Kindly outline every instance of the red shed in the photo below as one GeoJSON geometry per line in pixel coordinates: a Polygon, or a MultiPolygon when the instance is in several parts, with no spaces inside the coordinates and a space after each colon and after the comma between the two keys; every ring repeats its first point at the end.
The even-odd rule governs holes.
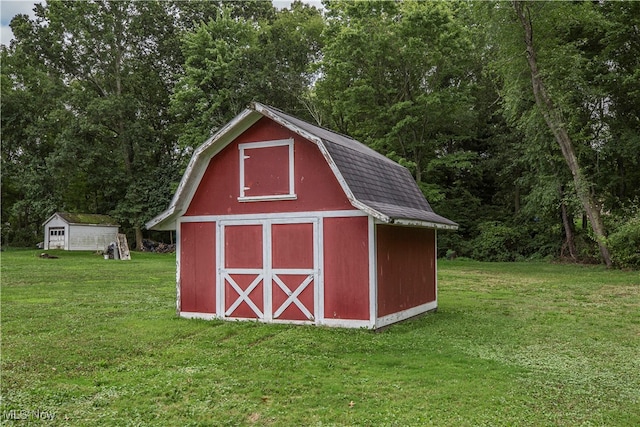
{"type": "Polygon", "coordinates": [[[169,208],[146,225],[148,229],[177,231],[177,309],[180,316],[188,318],[250,320],[349,327],[379,328],[437,308],[436,241],[437,229],[457,229],[456,223],[434,213],[407,169],[351,138],[308,123],[265,105],[254,103],[196,149],[169,208]]]}

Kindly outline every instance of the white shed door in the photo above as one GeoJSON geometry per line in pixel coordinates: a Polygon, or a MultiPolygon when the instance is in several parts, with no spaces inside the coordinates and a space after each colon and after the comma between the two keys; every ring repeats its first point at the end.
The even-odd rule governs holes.
{"type": "Polygon", "coordinates": [[[49,246],[48,244],[49,249],[64,249],[65,241],[65,231],[64,227],[53,227],[49,229],[49,246]]]}
{"type": "Polygon", "coordinates": [[[319,271],[318,250],[317,246],[318,224],[316,220],[281,222],[267,220],[255,223],[226,222],[222,225],[223,247],[219,282],[222,286],[220,298],[224,305],[223,313],[226,318],[237,318],[260,319],[267,321],[279,321],[314,322],[318,308],[317,286],[319,271]]]}

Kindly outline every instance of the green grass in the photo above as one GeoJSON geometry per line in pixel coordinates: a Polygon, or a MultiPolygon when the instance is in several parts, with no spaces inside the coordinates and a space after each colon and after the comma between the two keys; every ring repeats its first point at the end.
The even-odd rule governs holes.
{"type": "Polygon", "coordinates": [[[606,270],[602,268],[538,263],[481,263],[456,261],[439,263],[439,312],[393,326],[379,334],[370,331],[180,319],[175,316],[175,256],[133,253],[131,262],[103,260],[101,256],[85,253],[54,252],[60,259],[39,259],[36,251],[4,251],[1,261],[2,378],[2,421],[10,425],[221,425],[300,425],[571,426],[640,426],[640,273],[606,270]],[[53,421],[36,420],[37,411],[56,415],[53,421]],[[11,415],[27,417],[26,421],[10,421],[11,415]]]}

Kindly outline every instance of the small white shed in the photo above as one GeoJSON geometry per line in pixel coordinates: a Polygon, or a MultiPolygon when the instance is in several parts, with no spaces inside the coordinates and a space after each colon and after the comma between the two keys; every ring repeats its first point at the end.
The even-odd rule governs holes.
{"type": "Polygon", "coordinates": [[[44,249],[85,250],[103,250],[112,242],[116,241],[119,226],[115,220],[107,215],[89,214],[74,214],[57,212],[44,222],[44,249]]]}

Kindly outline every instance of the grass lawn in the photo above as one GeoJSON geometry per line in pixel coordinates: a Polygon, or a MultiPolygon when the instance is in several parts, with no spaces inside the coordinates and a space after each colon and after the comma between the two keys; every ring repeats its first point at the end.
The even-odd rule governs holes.
{"type": "Polygon", "coordinates": [[[107,260],[89,253],[54,252],[60,259],[39,259],[39,251],[3,251],[1,261],[1,319],[2,323],[1,398],[2,422],[11,425],[152,425],[181,426],[239,425],[496,426],[640,426],[640,273],[606,270],[602,268],[538,263],[481,263],[466,261],[439,262],[439,312],[391,327],[380,334],[371,331],[178,319],[175,314],[175,256],[133,253],[131,262],[107,260]]]}

